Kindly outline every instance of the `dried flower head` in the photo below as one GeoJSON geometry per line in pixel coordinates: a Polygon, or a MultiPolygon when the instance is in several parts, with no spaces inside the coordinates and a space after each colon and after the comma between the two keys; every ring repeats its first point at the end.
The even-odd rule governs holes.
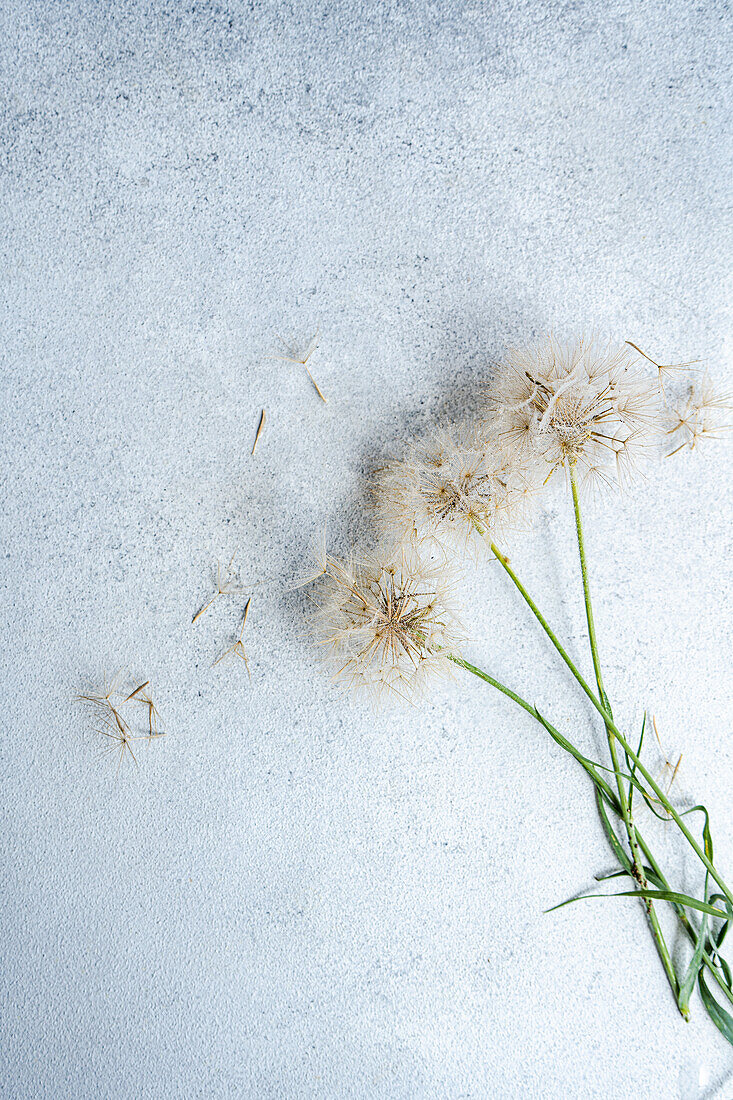
{"type": "Polygon", "coordinates": [[[317,632],[329,658],[336,666],[335,678],[349,687],[368,690],[376,694],[386,691],[410,700],[434,674],[449,672],[449,656],[460,637],[460,626],[452,604],[450,580],[444,568],[424,565],[414,550],[399,549],[392,552],[375,553],[342,562],[328,555],[323,563],[321,599],[318,605],[317,632]]]}
{"type": "Polygon", "coordinates": [[[671,440],[673,448],[669,454],[674,454],[686,447],[693,449],[700,441],[719,438],[733,428],[733,395],[717,393],[708,374],[703,374],[689,386],[686,398],[680,403],[669,408],[667,433],[671,440]]]}
{"type": "Polygon", "coordinates": [[[438,430],[426,439],[412,442],[403,461],[392,464],[383,471],[377,487],[379,507],[385,529],[400,538],[429,536],[444,546],[463,549],[473,544],[486,545],[485,537],[498,538],[519,518],[528,490],[520,465],[511,462],[505,451],[490,440],[464,428],[456,431],[438,430]]]}
{"type": "Polygon", "coordinates": [[[507,454],[521,456],[534,467],[536,474],[543,482],[559,467],[574,465],[580,475],[610,481],[613,474],[620,482],[658,432],[660,417],[660,396],[657,381],[650,381],[638,367],[638,359],[628,346],[604,347],[582,337],[564,345],[550,337],[533,349],[509,351],[506,362],[490,390],[490,422],[507,454]]]}

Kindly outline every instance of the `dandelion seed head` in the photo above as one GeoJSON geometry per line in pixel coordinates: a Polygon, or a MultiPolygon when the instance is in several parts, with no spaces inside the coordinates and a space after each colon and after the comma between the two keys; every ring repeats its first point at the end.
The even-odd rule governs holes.
{"type": "Polygon", "coordinates": [[[386,693],[411,701],[435,676],[448,673],[452,667],[448,657],[462,637],[452,595],[452,581],[444,565],[425,565],[414,549],[380,550],[345,562],[328,555],[320,582],[320,597],[317,603],[316,632],[334,669],[334,678],[345,686],[379,696],[386,693]]]}
{"type": "Polygon", "coordinates": [[[551,336],[533,348],[510,351],[489,393],[489,424],[506,454],[525,460],[541,485],[559,468],[574,465],[583,479],[623,482],[633,470],[639,457],[659,434],[661,403],[658,379],[650,380],[639,367],[639,358],[629,345],[603,347],[591,339],[579,338],[563,345],[551,336]]]}
{"type": "Polygon", "coordinates": [[[386,467],[377,486],[377,495],[384,528],[399,540],[426,537],[452,549],[463,549],[486,544],[484,536],[498,537],[519,520],[527,489],[520,466],[510,462],[505,452],[483,434],[464,428],[453,431],[437,430],[425,439],[411,442],[404,460],[386,467]]]}

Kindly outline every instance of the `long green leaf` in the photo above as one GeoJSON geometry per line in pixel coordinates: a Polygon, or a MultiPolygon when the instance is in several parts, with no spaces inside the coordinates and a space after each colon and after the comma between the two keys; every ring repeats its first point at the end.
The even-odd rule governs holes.
{"type": "MultiPolygon", "coordinates": [[[[607,881],[622,877],[633,877],[631,870],[624,869],[606,874],[598,875],[600,874],[594,875],[595,880],[600,882],[607,881]]],[[[647,873],[650,869],[645,867],[641,867],[648,879],[649,875],[647,873]]]]}
{"type": "Polygon", "coordinates": [[[648,808],[658,820],[666,823],[672,820],[669,814],[657,812],[653,804],[653,800],[649,795],[645,788],[639,786],[639,784],[635,781],[633,786],[637,786],[641,790],[642,796],[648,808]]]}
{"type": "Polygon", "coordinates": [[[733,993],[733,976],[729,965],[719,952],[727,934],[730,924],[733,919],[733,908],[723,895],[715,893],[708,900],[712,903],[723,902],[728,914],[728,918],[721,926],[718,932],[711,935],[711,954],[723,973],[728,986],[733,993]]]}
{"type": "Polygon", "coordinates": [[[711,1019],[729,1043],[733,1046],[733,1017],[715,1000],[705,982],[701,971],[698,977],[698,985],[703,1004],[711,1019]]]}
{"type": "MultiPolygon", "coordinates": [[[[631,862],[614,829],[607,814],[603,796],[598,787],[596,787],[596,802],[600,820],[613,851],[620,864],[626,869],[626,872],[631,873],[631,862]]],[[[616,801],[616,807],[620,813],[620,807],[616,801]]]]}
{"type": "MultiPolygon", "coordinates": [[[[645,711],[643,718],[640,738],[636,752],[637,757],[641,756],[645,733],[647,716],[645,711]]],[[[627,752],[624,749],[624,753],[631,778],[635,777],[637,764],[632,762],[627,752]]],[[[629,787],[628,804],[628,808],[630,814],[632,812],[634,788],[633,782],[629,787]]]]}
{"type": "Polygon", "coordinates": [[[716,953],[714,957],[716,963],[722,971],[725,982],[731,995],[729,999],[733,999],[733,975],[730,967],[726,960],[723,957],[716,953]]]}
{"type": "Polygon", "coordinates": [[[712,863],[713,857],[713,845],[710,825],[709,814],[705,806],[701,804],[693,807],[685,811],[679,816],[686,816],[695,812],[700,812],[704,815],[705,821],[702,832],[705,854],[712,863]]]}
{"type": "MultiPolygon", "coordinates": [[[[689,1012],[689,1001],[703,965],[702,958],[705,947],[707,932],[708,914],[704,912],[700,928],[697,933],[698,939],[688,968],[680,984],[678,996],[678,1005],[682,1015],[687,1016],[689,1012]]],[[[709,878],[706,874],[704,894],[707,901],[709,878]]]]}
{"type": "Polygon", "coordinates": [[[556,743],[578,761],[590,777],[597,789],[601,791],[606,799],[612,807],[618,806],[618,802],[612,790],[602,777],[598,775],[596,769],[599,768],[605,771],[610,770],[586,757],[570,742],[552,726],[544,718],[535,706],[533,710],[534,715],[556,743]]]}
{"type": "Polygon", "coordinates": [[[669,902],[695,909],[714,916],[726,918],[725,912],[699,900],[682,893],[663,890],[650,890],[639,887],[638,890],[618,892],[611,894],[594,894],[578,895],[548,909],[545,913],[551,912],[580,900],[584,900],[592,898],[632,897],[640,897],[669,902]]]}

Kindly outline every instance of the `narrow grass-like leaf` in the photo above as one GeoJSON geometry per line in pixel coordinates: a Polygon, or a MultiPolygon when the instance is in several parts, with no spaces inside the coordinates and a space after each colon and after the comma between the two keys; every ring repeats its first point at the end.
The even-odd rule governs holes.
{"type": "Polygon", "coordinates": [[[715,961],[723,973],[724,979],[727,985],[731,995],[729,998],[733,1002],[733,977],[730,966],[725,959],[716,952],[715,957],[715,961]]]}
{"type": "MultiPolygon", "coordinates": [[[[607,801],[598,787],[596,787],[596,799],[597,807],[602,826],[609,841],[611,847],[619,862],[630,875],[631,872],[631,862],[612,825],[606,810],[607,801]]],[[[615,799],[611,807],[617,815],[622,815],[618,801],[615,799]]]]}
{"type": "Polygon", "coordinates": [[[704,815],[705,821],[702,832],[705,854],[712,863],[713,859],[713,845],[710,825],[709,814],[705,806],[701,804],[693,807],[685,811],[681,816],[686,816],[695,812],[700,812],[704,815]]]}
{"type": "MultiPolygon", "coordinates": [[[[666,823],[672,820],[669,814],[665,813],[661,813],[654,807],[653,803],[655,800],[648,793],[645,788],[639,787],[643,798],[648,808],[658,820],[666,823]]],[[[634,785],[639,786],[636,782],[634,785]]]]}
{"type": "MultiPolygon", "coordinates": [[[[711,972],[717,983],[729,1001],[733,1004],[733,982],[731,976],[731,970],[726,960],[718,953],[717,948],[722,942],[728,929],[730,919],[725,921],[717,934],[710,932],[703,950],[702,961],[711,972]]],[[[697,948],[699,933],[695,928],[681,905],[672,902],[674,908],[680,919],[685,930],[693,945],[693,949],[697,948]]],[[[648,880],[663,889],[669,890],[668,884],[661,874],[651,869],[646,871],[648,880]]],[[[711,905],[722,901],[730,912],[729,904],[722,894],[714,894],[706,898],[711,905]]]]}
{"type": "Polygon", "coordinates": [[[712,1021],[731,1045],[733,1045],[733,1017],[715,1000],[705,982],[702,971],[700,971],[698,978],[698,986],[703,1004],[712,1021]]]}
{"type": "Polygon", "coordinates": [[[730,924],[733,919],[733,908],[725,897],[720,894],[713,894],[710,898],[711,903],[723,902],[729,915],[718,931],[710,936],[713,958],[722,970],[727,984],[733,994],[733,976],[729,965],[719,952],[727,934],[730,924]]]}
{"type": "MultiPolygon", "coordinates": [[[[708,913],[703,913],[701,925],[697,933],[698,939],[688,968],[680,984],[678,996],[678,1005],[682,1014],[686,1016],[689,1012],[689,1000],[701,971],[703,965],[702,960],[707,935],[708,913]]],[[[704,894],[707,901],[709,878],[706,874],[704,894]]]]}
{"type": "Polygon", "coordinates": [[[707,903],[691,897],[683,893],[663,890],[651,890],[640,887],[636,890],[619,892],[611,894],[584,894],[567,900],[543,912],[548,913],[580,900],[593,898],[640,897],[669,902],[685,906],[718,917],[726,918],[726,913],[707,903]]]}
{"type": "MultiPolygon", "coordinates": [[[[595,880],[600,882],[607,881],[622,877],[633,877],[631,870],[626,869],[602,875],[594,875],[595,880]]],[[[648,873],[650,869],[645,867],[641,867],[645,874],[649,877],[648,873]]]]}
{"type": "MultiPolygon", "coordinates": [[[[661,891],[671,892],[666,879],[661,878],[653,869],[649,868],[646,871],[647,879],[661,891]]],[[[684,920],[688,919],[682,904],[675,902],[671,902],[676,911],[684,920]]],[[[692,935],[696,934],[691,925],[692,935]]]]}
{"type": "MultiPolygon", "coordinates": [[[[643,718],[640,738],[636,752],[637,757],[640,757],[644,740],[647,716],[645,711],[643,718]]],[[[630,757],[624,749],[624,753],[629,770],[631,779],[635,777],[637,764],[630,759],[630,757]]],[[[631,815],[633,805],[634,783],[630,784],[628,799],[628,810],[631,815]]]]}
{"type": "Polygon", "coordinates": [[[617,799],[608,783],[598,774],[596,769],[610,770],[586,757],[570,742],[543,718],[540,712],[534,706],[534,715],[556,743],[576,759],[588,774],[598,790],[602,791],[610,805],[618,805],[617,799]]]}

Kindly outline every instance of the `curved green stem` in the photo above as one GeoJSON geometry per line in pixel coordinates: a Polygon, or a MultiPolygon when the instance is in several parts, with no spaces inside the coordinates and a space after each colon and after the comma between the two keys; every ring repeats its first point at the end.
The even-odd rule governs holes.
{"type": "Polygon", "coordinates": [[[516,703],[531,716],[537,720],[556,742],[578,761],[592,780],[598,790],[602,792],[616,812],[618,808],[617,798],[613,790],[598,770],[599,765],[590,760],[542,716],[536,706],[529,703],[519,695],[494,677],[462,658],[454,654],[446,654],[451,661],[495,688],[516,703]]]}
{"type": "Polygon", "coordinates": [[[487,673],[460,657],[454,654],[448,654],[448,658],[458,666],[463,668],[494,687],[500,692],[512,700],[533,717],[536,717],[536,708],[508,687],[487,673]]]}
{"type": "Polygon", "coordinates": [[[591,699],[596,702],[594,694],[588,686],[584,678],[545,618],[537,605],[511,566],[509,558],[491,541],[490,549],[518,590],[567,666],[569,670],[586,694],[590,694],[591,699]]]}
{"type": "Polygon", "coordinates": [[[507,557],[492,542],[491,547],[492,552],[508,574],[572,674],[591,703],[609,727],[629,758],[634,762],[640,775],[642,775],[661,804],[676,823],[683,835],[708,871],[718,884],[726,898],[733,904],[733,896],[719,873],[699,845],[676,810],[614,722],[612,717],[590,687],[549,625],[534,601],[510,565],[507,557]]]}
{"type": "MultiPolygon", "coordinates": [[[[514,702],[539,722],[561,746],[571,753],[581,764],[594,782],[598,799],[605,796],[616,812],[620,813],[620,805],[612,789],[586,757],[561,734],[542,717],[535,706],[529,703],[517,693],[489,674],[456,655],[449,655],[450,660],[495,688],[514,702]]],[[[679,984],[668,948],[652,903],[644,898],[651,910],[647,909],[651,925],[652,936],[676,1001],[678,1000],[679,984]]],[[[622,865],[630,865],[624,855],[622,865]]],[[[683,1013],[687,1020],[689,1014],[683,1013]]]]}

